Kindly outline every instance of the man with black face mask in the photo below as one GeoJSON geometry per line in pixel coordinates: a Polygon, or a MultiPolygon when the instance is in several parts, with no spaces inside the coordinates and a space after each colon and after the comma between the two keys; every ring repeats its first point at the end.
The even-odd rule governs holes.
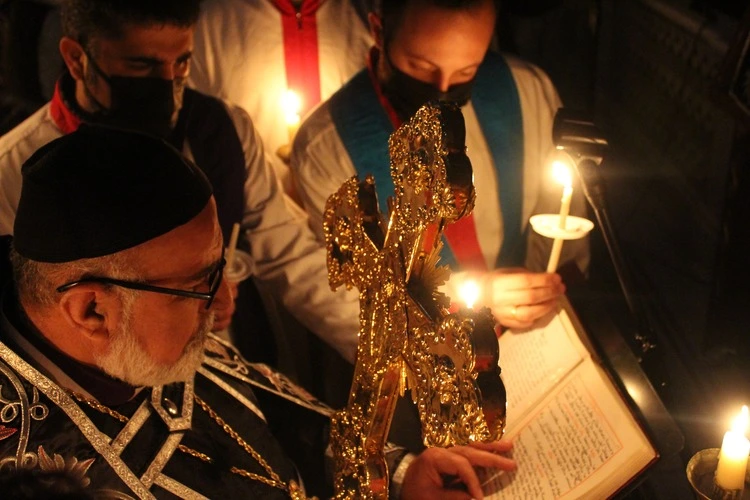
{"type": "Polygon", "coordinates": [[[349,357],[353,357],[357,342],[358,320],[355,314],[340,314],[342,302],[355,311],[358,303],[356,293],[334,293],[328,288],[324,249],[311,232],[298,207],[293,206],[283,192],[267,158],[260,137],[247,114],[240,108],[185,87],[193,50],[193,36],[200,9],[200,0],[67,0],[62,4],[63,36],[58,45],[67,70],[57,83],[52,101],[0,139],[0,235],[12,234],[21,188],[21,164],[41,146],[76,129],[86,122],[139,131],[164,138],[202,169],[213,186],[219,221],[225,242],[229,240],[234,222],[241,223],[240,247],[251,253],[256,278],[240,282],[237,315],[232,301],[216,313],[215,331],[223,330],[233,320],[234,342],[255,361],[276,363],[276,342],[256,282],[261,284],[303,324],[349,357]]]}
{"type": "MultiPolygon", "coordinates": [[[[185,75],[178,71],[170,79],[159,76],[137,76],[107,75],[98,65],[95,58],[88,51],[84,51],[89,62],[90,72],[84,76],[83,89],[89,104],[95,110],[92,114],[80,109],[79,113],[88,121],[120,128],[139,130],[168,140],[172,138],[176,142],[178,138],[172,135],[182,106],[185,89],[185,75]],[[109,105],[103,105],[88,85],[95,86],[98,79],[103,80],[109,88],[109,105]]],[[[64,43],[69,47],[69,42],[64,43]]]]}
{"type": "MultiPolygon", "coordinates": [[[[497,320],[506,327],[526,328],[554,308],[565,287],[559,274],[543,272],[550,254],[551,241],[530,232],[528,218],[535,213],[557,213],[560,209],[561,186],[554,181],[548,161],[554,150],[551,134],[554,116],[561,103],[551,82],[539,68],[518,59],[490,50],[498,8],[495,0],[382,0],[378,9],[368,15],[375,45],[370,52],[367,69],[358,74],[305,121],[297,134],[292,155],[292,169],[314,231],[322,238],[322,216],[326,199],[350,176],[374,174],[382,213],[387,213],[387,199],[393,192],[387,148],[389,134],[430,100],[455,101],[461,105],[467,128],[466,146],[473,166],[477,200],[472,217],[458,222],[453,233],[447,235],[441,261],[455,269],[446,291],[455,299],[458,285],[469,273],[484,285],[483,303],[491,307],[497,320]]],[[[586,273],[589,258],[587,241],[581,240],[564,245],[561,262],[586,273]]],[[[580,189],[574,190],[572,214],[585,214],[585,204],[580,189]]]]}

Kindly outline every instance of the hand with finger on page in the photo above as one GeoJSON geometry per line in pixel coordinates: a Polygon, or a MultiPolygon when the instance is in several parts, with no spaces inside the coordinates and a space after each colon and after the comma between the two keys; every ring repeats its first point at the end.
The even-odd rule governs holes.
{"type": "Polygon", "coordinates": [[[515,461],[503,455],[512,449],[512,442],[504,440],[490,443],[474,443],[464,446],[455,446],[448,448],[429,448],[416,457],[409,466],[405,474],[400,499],[405,500],[416,500],[440,498],[444,499],[467,500],[471,498],[482,499],[483,495],[479,479],[475,467],[490,468],[511,471],[516,469],[515,461]]]}

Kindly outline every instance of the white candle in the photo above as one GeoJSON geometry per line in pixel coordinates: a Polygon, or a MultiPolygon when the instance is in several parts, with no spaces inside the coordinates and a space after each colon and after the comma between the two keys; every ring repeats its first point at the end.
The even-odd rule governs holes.
{"type": "Polygon", "coordinates": [[[745,433],[748,422],[748,406],[743,406],[740,414],[736,417],[730,430],[725,433],[720,452],[718,464],[715,477],[716,484],[726,490],[740,490],[744,488],[745,477],[746,473],[748,458],[750,451],[750,441],[746,438],[745,433]]]}
{"type": "Polygon", "coordinates": [[[301,100],[298,94],[292,90],[287,90],[282,96],[281,105],[288,131],[289,143],[291,145],[293,141],[300,124],[301,118],[299,113],[301,108],[301,100]]]}
{"type": "Polygon", "coordinates": [[[293,114],[295,115],[290,115],[286,117],[287,126],[288,130],[289,144],[292,144],[296,135],[296,133],[299,128],[300,122],[301,120],[299,114],[293,114]]]}
{"type": "Polygon", "coordinates": [[[474,305],[479,297],[480,293],[479,285],[475,281],[471,280],[466,280],[460,285],[459,292],[461,299],[466,305],[467,309],[472,309],[474,305]]]}
{"type": "MultiPolygon", "coordinates": [[[[553,172],[560,183],[563,184],[563,192],[561,200],[561,206],[558,220],[559,228],[565,230],[567,217],[569,213],[573,190],[571,176],[569,168],[563,163],[556,160],[553,164],[553,172]]],[[[547,268],[548,273],[556,272],[558,265],[562,249],[563,239],[559,238],[555,238],[553,244],[547,268]]]]}
{"type": "Polygon", "coordinates": [[[229,270],[233,269],[234,265],[234,258],[238,241],[240,227],[240,223],[234,223],[228,246],[228,249],[226,253],[226,265],[229,270]]]}

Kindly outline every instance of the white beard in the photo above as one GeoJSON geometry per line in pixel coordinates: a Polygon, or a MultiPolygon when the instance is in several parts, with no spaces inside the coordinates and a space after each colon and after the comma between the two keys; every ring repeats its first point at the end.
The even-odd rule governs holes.
{"type": "Polygon", "coordinates": [[[159,386],[171,383],[191,380],[202,362],[204,354],[204,343],[213,323],[213,314],[209,315],[198,327],[187,343],[180,357],[175,363],[168,365],[158,363],[146,352],[131,332],[132,318],[132,301],[124,300],[123,319],[119,327],[113,334],[109,351],[104,355],[97,357],[96,363],[107,374],[135,386],[159,386]]]}

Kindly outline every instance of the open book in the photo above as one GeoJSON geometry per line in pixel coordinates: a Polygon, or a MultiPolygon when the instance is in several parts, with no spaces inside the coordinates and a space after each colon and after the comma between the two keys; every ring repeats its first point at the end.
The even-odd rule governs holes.
{"type": "Polygon", "coordinates": [[[519,467],[514,473],[499,472],[483,478],[485,494],[492,499],[514,499],[523,498],[544,499],[605,498],[613,495],[655,460],[658,454],[606,372],[586,347],[588,340],[572,314],[568,303],[532,330],[521,332],[506,331],[499,340],[502,375],[508,395],[506,435],[514,442],[513,456],[519,467]]]}

